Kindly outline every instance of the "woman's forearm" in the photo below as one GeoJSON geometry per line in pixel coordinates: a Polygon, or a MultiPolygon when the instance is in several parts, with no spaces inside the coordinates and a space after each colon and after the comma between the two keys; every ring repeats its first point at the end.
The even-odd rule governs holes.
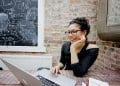
{"type": "Polygon", "coordinates": [[[79,46],[77,47],[71,46],[71,51],[70,49],[71,55],[71,64],[76,63],[80,60],[78,60],[78,55],[77,55],[81,50],[84,46],[86,44],[83,42],[79,42],[79,46]]]}
{"type": "Polygon", "coordinates": [[[75,51],[71,51],[71,64],[77,63],[79,61],[78,58],[77,53],[75,51]]]}

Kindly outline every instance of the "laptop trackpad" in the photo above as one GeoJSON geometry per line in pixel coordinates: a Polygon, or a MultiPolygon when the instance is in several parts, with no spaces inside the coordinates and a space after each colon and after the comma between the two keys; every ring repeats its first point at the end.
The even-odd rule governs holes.
{"type": "Polygon", "coordinates": [[[34,74],[37,75],[35,76],[39,75],[48,79],[62,86],[75,86],[76,82],[76,81],[65,76],[60,74],[57,76],[51,74],[50,70],[43,69],[34,74]]]}

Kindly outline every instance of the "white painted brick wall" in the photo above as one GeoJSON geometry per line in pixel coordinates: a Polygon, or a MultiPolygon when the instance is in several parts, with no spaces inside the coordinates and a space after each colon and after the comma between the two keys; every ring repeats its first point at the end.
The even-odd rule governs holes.
{"type": "MultiPolygon", "coordinates": [[[[5,55],[6,54],[2,55],[4,54],[0,54],[0,58],[4,59],[18,67],[23,69],[26,70],[36,70],[40,67],[44,67],[51,68],[52,66],[52,56],[48,55],[42,55],[44,56],[40,55],[7,55],[9,54],[5,55]]],[[[0,64],[3,69],[5,70],[9,69],[2,63],[4,62],[0,61],[0,64]]]]}

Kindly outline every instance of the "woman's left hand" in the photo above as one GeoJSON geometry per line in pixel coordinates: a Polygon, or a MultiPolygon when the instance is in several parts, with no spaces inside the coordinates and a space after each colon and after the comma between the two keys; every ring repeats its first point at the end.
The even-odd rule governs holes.
{"type": "Polygon", "coordinates": [[[71,53],[72,52],[79,53],[81,49],[82,49],[85,44],[86,39],[84,35],[82,35],[80,39],[80,40],[77,41],[72,43],[71,47],[70,48],[71,53]]]}

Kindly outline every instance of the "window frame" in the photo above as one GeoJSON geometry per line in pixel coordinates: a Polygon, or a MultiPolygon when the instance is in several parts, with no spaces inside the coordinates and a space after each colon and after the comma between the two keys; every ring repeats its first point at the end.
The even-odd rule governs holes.
{"type": "Polygon", "coordinates": [[[96,28],[97,26],[97,32],[100,39],[104,41],[113,41],[117,42],[120,41],[120,25],[115,25],[107,26],[107,22],[108,10],[108,1],[110,0],[99,0],[99,3],[97,15],[97,23],[96,28]]]}

